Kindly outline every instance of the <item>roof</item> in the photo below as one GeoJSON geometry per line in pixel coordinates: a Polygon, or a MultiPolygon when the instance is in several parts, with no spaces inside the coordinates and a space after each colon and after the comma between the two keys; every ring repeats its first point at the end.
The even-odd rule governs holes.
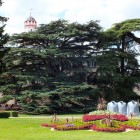
{"type": "Polygon", "coordinates": [[[34,18],[31,16],[30,16],[25,20],[28,21],[32,21],[36,22],[35,18],[34,18]]]}

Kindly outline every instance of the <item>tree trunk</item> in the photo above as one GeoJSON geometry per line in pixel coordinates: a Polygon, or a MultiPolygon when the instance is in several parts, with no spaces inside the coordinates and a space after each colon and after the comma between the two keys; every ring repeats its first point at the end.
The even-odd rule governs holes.
{"type": "Polygon", "coordinates": [[[125,36],[123,36],[122,39],[122,47],[120,51],[121,51],[121,55],[120,66],[121,75],[124,76],[125,72],[125,66],[124,61],[125,63],[124,59],[125,45],[125,36]]]}

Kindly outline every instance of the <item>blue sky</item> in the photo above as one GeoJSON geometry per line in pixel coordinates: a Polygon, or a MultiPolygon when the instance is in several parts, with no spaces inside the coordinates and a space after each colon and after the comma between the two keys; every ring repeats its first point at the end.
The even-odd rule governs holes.
{"type": "Polygon", "coordinates": [[[24,30],[24,22],[29,15],[30,13],[30,9],[33,9],[31,13],[33,17],[37,20],[38,25],[43,23],[45,24],[51,22],[52,20],[56,20],[61,18],[64,19],[71,21],[69,22],[74,22],[85,23],[91,20],[100,20],[100,25],[106,29],[110,27],[114,23],[122,21],[128,19],[136,18],[140,18],[140,0],[3,0],[4,3],[0,9],[0,15],[3,16],[9,17],[9,21],[7,22],[6,31],[10,34],[23,32],[24,30]]]}

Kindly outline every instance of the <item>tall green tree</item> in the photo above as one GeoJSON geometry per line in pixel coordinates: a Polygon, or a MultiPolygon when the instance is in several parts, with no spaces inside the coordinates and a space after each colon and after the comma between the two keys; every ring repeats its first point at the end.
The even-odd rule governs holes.
{"type": "Polygon", "coordinates": [[[130,19],[119,23],[114,24],[112,27],[103,33],[102,44],[103,48],[101,51],[102,56],[98,56],[98,61],[99,67],[97,72],[100,73],[98,77],[98,84],[104,94],[113,98],[117,98],[118,100],[123,99],[128,100],[132,98],[134,98],[135,94],[134,95],[133,88],[134,88],[136,83],[140,80],[139,68],[139,64],[137,58],[138,54],[139,56],[139,51],[135,49],[135,46],[140,43],[140,38],[136,37],[135,35],[135,31],[139,31],[140,29],[140,19],[130,19]]]}
{"type": "MultiPolygon", "coordinates": [[[[9,49],[4,47],[4,46],[7,42],[9,38],[8,34],[6,34],[4,33],[5,23],[8,19],[8,18],[0,16],[0,72],[1,74],[3,70],[5,66],[5,65],[2,60],[3,56],[4,57],[8,50],[9,49]]],[[[2,1],[0,0],[0,6],[2,6],[2,1]]]]}
{"type": "MultiPolygon", "coordinates": [[[[25,98],[32,97],[31,95],[35,94],[39,97],[41,94],[49,100],[54,100],[57,102],[65,104],[69,100],[64,99],[63,101],[56,98],[52,94],[56,93],[58,89],[60,89],[58,93],[63,93],[63,89],[68,88],[68,97],[63,96],[66,98],[70,98],[71,96],[70,94],[75,85],[79,85],[79,90],[86,90],[85,88],[81,88],[86,81],[86,75],[89,70],[86,66],[83,65],[83,62],[90,61],[94,59],[93,54],[97,52],[97,46],[99,45],[101,28],[97,21],[91,21],[85,24],[74,23],[70,23],[64,20],[59,20],[57,21],[53,21],[50,23],[41,25],[36,31],[18,34],[14,34],[11,38],[10,43],[17,47],[10,48],[12,49],[4,58],[6,65],[7,71],[3,75],[3,86],[0,87],[3,93],[12,95],[20,98],[21,96],[25,98]]],[[[21,103],[26,103],[25,100],[19,100],[23,102],[21,103]]],[[[54,109],[59,104],[55,104],[54,109]]],[[[89,101],[89,97],[85,98],[89,101]]],[[[76,99],[76,94],[74,94],[75,98],[76,99]]],[[[78,103],[80,107],[80,102],[78,102],[78,103]]],[[[88,85],[86,88],[89,89],[88,85]]],[[[31,100],[34,101],[34,99],[31,100]]]]}

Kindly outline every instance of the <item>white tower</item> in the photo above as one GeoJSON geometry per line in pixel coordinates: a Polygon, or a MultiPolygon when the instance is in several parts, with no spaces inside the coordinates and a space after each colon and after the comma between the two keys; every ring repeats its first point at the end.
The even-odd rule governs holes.
{"type": "Polygon", "coordinates": [[[24,24],[24,28],[25,32],[34,31],[37,27],[37,23],[35,19],[35,18],[32,17],[30,12],[30,16],[25,20],[24,24]]]}

